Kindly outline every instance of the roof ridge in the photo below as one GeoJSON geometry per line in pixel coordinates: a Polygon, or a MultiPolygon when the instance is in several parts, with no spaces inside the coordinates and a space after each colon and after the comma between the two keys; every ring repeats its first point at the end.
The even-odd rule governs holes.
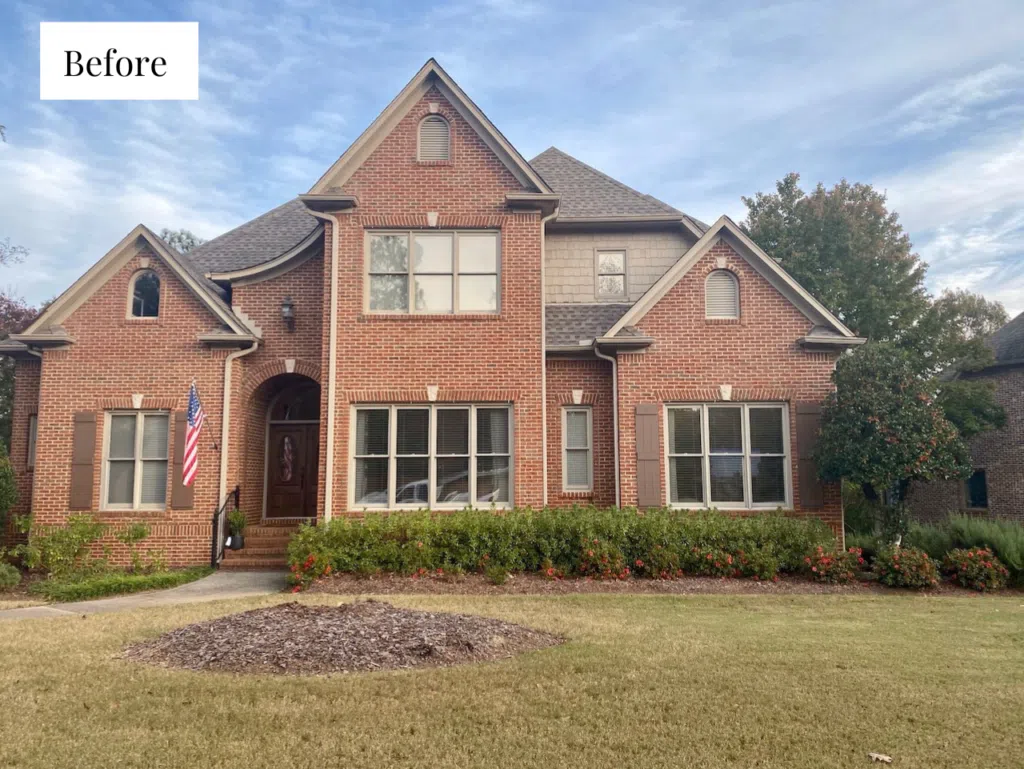
{"type": "Polygon", "coordinates": [[[683,212],[664,202],[648,194],[639,191],[612,177],[607,174],[552,145],[533,159],[530,163],[543,155],[553,152],[561,156],[631,194],[643,199],[657,204],[665,208],[667,213],[677,213],[681,216],[686,216],[683,212]]]}

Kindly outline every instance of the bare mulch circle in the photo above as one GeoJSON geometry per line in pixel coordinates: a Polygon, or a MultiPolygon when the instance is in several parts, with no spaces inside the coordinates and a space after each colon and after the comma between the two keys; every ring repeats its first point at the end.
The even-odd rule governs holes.
{"type": "Polygon", "coordinates": [[[294,602],[248,611],[178,628],[155,639],[128,647],[121,656],[126,659],[169,667],[206,671],[300,675],[442,666],[501,659],[564,642],[560,637],[515,624],[479,616],[401,609],[384,602],[365,600],[332,607],[304,605],[294,602]]]}

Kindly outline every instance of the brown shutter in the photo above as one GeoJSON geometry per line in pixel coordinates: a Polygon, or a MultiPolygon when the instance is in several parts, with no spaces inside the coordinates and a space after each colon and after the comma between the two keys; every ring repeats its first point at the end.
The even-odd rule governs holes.
{"type": "Polygon", "coordinates": [[[193,486],[186,486],[182,483],[185,436],[187,424],[187,412],[179,411],[174,414],[172,478],[171,509],[193,509],[193,486]]]}
{"type": "Polygon", "coordinates": [[[796,426],[799,492],[801,508],[821,508],[824,503],[823,485],[818,476],[818,467],[813,455],[819,435],[821,406],[817,403],[796,403],[796,426]]]}
{"type": "Polygon", "coordinates": [[[74,420],[71,477],[69,499],[69,510],[91,510],[93,506],[94,459],[96,440],[96,412],[75,412],[74,420]]]}
{"type": "Polygon", "coordinates": [[[637,504],[640,509],[662,506],[660,477],[659,425],[660,404],[641,404],[636,406],[637,493],[637,504]]]}

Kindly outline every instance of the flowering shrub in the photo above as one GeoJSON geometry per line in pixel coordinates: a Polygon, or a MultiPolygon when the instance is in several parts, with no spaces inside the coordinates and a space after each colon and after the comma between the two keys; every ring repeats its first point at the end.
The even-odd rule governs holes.
{"type": "Polygon", "coordinates": [[[982,591],[999,589],[1005,587],[1010,572],[989,548],[973,548],[971,549],[954,549],[947,554],[943,564],[943,570],[964,587],[982,591]]]}
{"type": "Polygon", "coordinates": [[[681,576],[683,572],[680,568],[680,561],[677,554],[663,545],[659,544],[653,546],[645,557],[635,559],[632,566],[634,573],[638,575],[654,579],[668,580],[681,576]]]}
{"type": "Polygon", "coordinates": [[[618,579],[623,580],[629,577],[631,570],[626,564],[621,550],[613,544],[596,538],[582,543],[582,550],[577,571],[580,576],[590,577],[598,579],[618,579]]]}
{"type": "Polygon", "coordinates": [[[808,570],[816,581],[833,584],[843,584],[851,582],[856,578],[856,572],[858,568],[863,566],[865,562],[860,548],[852,547],[844,552],[838,552],[818,546],[805,560],[808,570]]]}
{"type": "Polygon", "coordinates": [[[541,563],[540,570],[541,575],[550,580],[560,580],[564,578],[564,572],[555,566],[551,561],[547,559],[541,563]]]}
{"type": "Polygon", "coordinates": [[[310,585],[319,578],[329,576],[333,570],[329,557],[321,554],[310,553],[302,563],[293,563],[289,570],[288,581],[293,587],[292,592],[298,592],[310,585]]]}
{"type": "Polygon", "coordinates": [[[925,552],[912,547],[901,548],[896,546],[890,546],[879,551],[874,561],[873,570],[882,584],[894,587],[924,588],[938,585],[938,575],[935,563],[925,552]]]}

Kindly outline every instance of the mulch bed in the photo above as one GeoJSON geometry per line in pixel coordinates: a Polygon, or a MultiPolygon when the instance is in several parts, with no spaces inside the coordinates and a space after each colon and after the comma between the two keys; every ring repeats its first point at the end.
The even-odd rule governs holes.
{"type": "MultiPolygon", "coordinates": [[[[503,595],[558,595],[591,593],[697,595],[711,594],[760,595],[837,594],[850,595],[905,594],[943,596],[981,596],[978,592],[944,581],[930,590],[914,591],[889,588],[869,580],[846,585],[823,584],[799,577],[783,576],[777,582],[727,578],[687,577],[671,580],[630,579],[626,580],[561,579],[551,580],[538,574],[512,574],[503,586],[491,584],[483,575],[469,574],[457,577],[437,576],[414,578],[391,574],[364,577],[342,574],[319,580],[309,587],[307,592],[345,595],[436,594],[503,595]]],[[[993,595],[1024,595],[1024,591],[1012,589],[997,592],[993,595]]]]}
{"type": "Polygon", "coordinates": [[[295,602],[235,614],[173,630],[153,640],[133,645],[123,652],[122,658],[169,667],[195,670],[298,675],[444,666],[500,659],[562,643],[562,638],[523,626],[479,616],[401,609],[384,602],[365,600],[332,607],[303,605],[295,602]]]}

